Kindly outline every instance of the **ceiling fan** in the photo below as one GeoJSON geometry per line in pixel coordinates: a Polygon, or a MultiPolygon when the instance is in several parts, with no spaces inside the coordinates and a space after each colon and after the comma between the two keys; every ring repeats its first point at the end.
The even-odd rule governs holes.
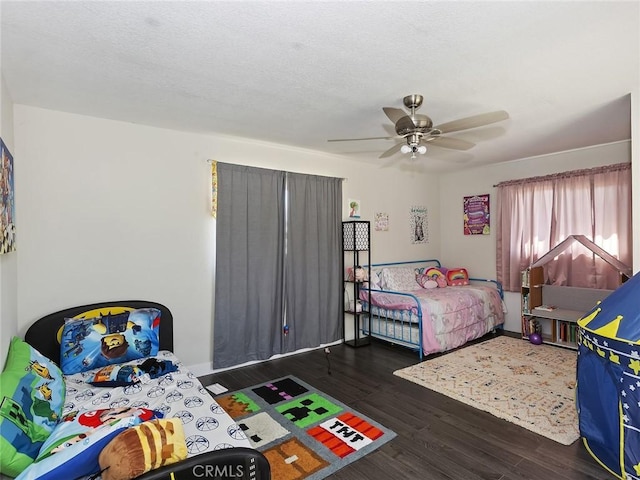
{"type": "Polygon", "coordinates": [[[416,113],[417,109],[422,105],[423,99],[422,95],[415,94],[403,97],[403,102],[406,108],[410,109],[410,113],[398,108],[388,107],[383,107],[383,111],[394,124],[397,137],[376,137],[345,139],[332,139],[328,142],[386,139],[401,139],[405,140],[398,143],[381,154],[378,158],[386,158],[399,152],[406,153],[412,153],[411,158],[415,159],[417,154],[425,154],[427,150],[426,144],[436,145],[440,147],[459,150],[467,150],[476,145],[471,142],[457,138],[442,136],[445,134],[478,127],[508,119],[508,112],[501,110],[463,118],[435,126],[429,116],[416,113]]]}

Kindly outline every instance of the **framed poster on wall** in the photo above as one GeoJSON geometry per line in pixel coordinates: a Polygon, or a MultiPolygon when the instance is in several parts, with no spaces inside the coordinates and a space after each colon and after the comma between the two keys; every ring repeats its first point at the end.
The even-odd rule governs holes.
{"type": "Polygon", "coordinates": [[[15,250],[15,194],[13,172],[13,158],[5,144],[0,137],[0,243],[0,254],[11,252],[15,250]]]}
{"type": "Polygon", "coordinates": [[[428,243],[428,239],[429,235],[428,226],[427,208],[424,206],[412,206],[410,210],[410,229],[409,231],[412,244],[428,243]]]}
{"type": "Polygon", "coordinates": [[[490,235],[490,213],[489,194],[483,194],[485,195],[465,196],[463,199],[463,226],[465,235],[490,235]]]}

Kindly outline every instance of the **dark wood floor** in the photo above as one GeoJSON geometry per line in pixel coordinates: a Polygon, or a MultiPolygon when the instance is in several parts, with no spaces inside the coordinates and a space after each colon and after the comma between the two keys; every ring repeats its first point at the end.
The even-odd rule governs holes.
{"type": "Polygon", "coordinates": [[[564,446],[510,423],[393,375],[393,371],[417,363],[418,356],[408,350],[380,342],[356,349],[343,345],[331,347],[330,360],[331,374],[328,373],[328,361],[322,349],[200,378],[207,385],[218,382],[232,391],[286,375],[293,375],[360,411],[397,433],[397,437],[374,452],[338,471],[329,478],[348,480],[362,479],[487,480],[564,480],[613,479],[587,452],[579,439],[570,446],[564,446]]]}

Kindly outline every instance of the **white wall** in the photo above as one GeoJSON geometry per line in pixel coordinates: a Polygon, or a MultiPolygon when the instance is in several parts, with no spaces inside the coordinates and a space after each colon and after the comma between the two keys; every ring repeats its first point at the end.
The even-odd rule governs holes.
{"type": "MultiPolygon", "coordinates": [[[[0,370],[3,368],[10,339],[18,333],[17,296],[17,252],[12,252],[0,256],[0,370]]],[[[13,146],[13,104],[0,69],[0,136],[14,157],[14,170],[19,169],[13,146]]],[[[16,227],[20,223],[16,217],[16,227]]],[[[15,233],[19,238],[19,230],[15,233]]]]}
{"type": "Polygon", "coordinates": [[[15,156],[21,164],[16,170],[16,215],[19,220],[18,295],[18,324],[21,335],[37,317],[70,306],[115,299],[143,299],[161,302],[171,309],[175,317],[175,352],[197,372],[211,369],[215,222],[210,215],[210,172],[206,159],[314,174],[344,177],[344,213],[347,218],[347,198],[360,199],[362,220],[369,220],[378,209],[389,212],[392,226],[389,232],[372,232],[374,262],[439,256],[439,235],[433,235],[431,244],[410,245],[408,229],[410,205],[425,205],[434,213],[432,221],[438,222],[439,200],[436,176],[429,176],[430,189],[425,189],[425,176],[396,169],[377,169],[336,156],[234,138],[187,133],[15,105],[15,156]]]}
{"type": "MultiPolygon", "coordinates": [[[[496,212],[496,189],[492,186],[505,180],[523,178],[597,166],[631,161],[631,142],[625,141],[615,143],[504,163],[442,175],[440,181],[441,225],[441,255],[444,265],[466,267],[472,276],[487,278],[496,278],[496,237],[493,223],[490,235],[463,235],[462,196],[490,193],[490,212],[496,212]]],[[[506,292],[505,299],[509,311],[505,327],[509,331],[520,331],[520,298],[518,294],[506,292]]],[[[634,224],[634,239],[640,237],[640,225],[634,224]]]]}
{"type": "MultiPolygon", "coordinates": [[[[631,153],[633,166],[632,173],[632,182],[633,186],[632,193],[632,206],[640,206],[640,87],[632,91],[630,96],[631,100],[631,137],[632,151],[631,153]]],[[[633,208],[632,215],[634,228],[633,243],[633,269],[634,273],[640,272],[640,208],[633,208]]]]}
{"type": "MultiPolygon", "coordinates": [[[[23,334],[27,326],[40,316],[70,306],[106,300],[141,298],[165,303],[176,316],[175,351],[196,373],[211,370],[213,291],[215,251],[215,221],[209,216],[209,166],[206,159],[314,174],[347,178],[343,188],[344,218],[348,218],[347,199],[360,199],[362,219],[371,220],[377,211],[389,213],[390,230],[386,232],[371,231],[374,263],[422,258],[441,258],[445,265],[467,266],[473,275],[495,279],[495,232],[488,236],[463,236],[461,206],[463,195],[492,193],[492,211],[496,211],[493,185],[499,181],[630,160],[630,142],[625,142],[441,175],[426,175],[411,169],[375,168],[340,157],[243,139],[173,131],[17,105],[13,108],[14,141],[18,253],[2,257],[2,317],[0,324],[2,335],[23,334]],[[429,212],[430,241],[426,244],[411,245],[408,228],[411,205],[425,205],[429,212]],[[17,259],[17,267],[6,267],[10,258],[17,259]]],[[[507,295],[509,330],[519,331],[519,298],[507,295]]],[[[8,104],[3,93],[3,113],[8,104]]]]}

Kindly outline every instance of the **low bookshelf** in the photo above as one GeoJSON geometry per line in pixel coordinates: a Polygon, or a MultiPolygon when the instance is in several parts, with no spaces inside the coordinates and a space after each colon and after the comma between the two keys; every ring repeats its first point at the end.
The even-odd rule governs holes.
{"type": "Polygon", "coordinates": [[[544,285],[542,267],[534,267],[523,272],[521,295],[522,317],[522,339],[528,339],[533,332],[541,334],[545,343],[571,348],[577,348],[577,321],[581,318],[599,302],[608,296],[613,290],[583,288],[579,287],[544,285]]]}

